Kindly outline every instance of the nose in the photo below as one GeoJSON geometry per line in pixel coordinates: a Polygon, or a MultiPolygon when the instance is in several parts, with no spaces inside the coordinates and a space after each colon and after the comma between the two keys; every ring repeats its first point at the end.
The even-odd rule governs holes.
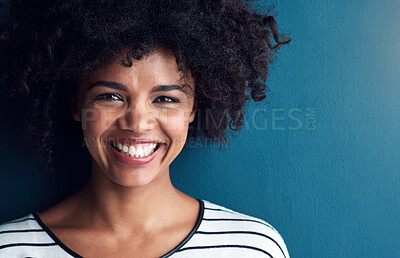
{"type": "Polygon", "coordinates": [[[154,130],[156,122],[156,114],[146,105],[142,103],[140,104],[138,103],[134,108],[130,108],[125,110],[123,114],[120,118],[119,121],[121,129],[130,130],[137,134],[144,133],[142,132],[154,130]]]}

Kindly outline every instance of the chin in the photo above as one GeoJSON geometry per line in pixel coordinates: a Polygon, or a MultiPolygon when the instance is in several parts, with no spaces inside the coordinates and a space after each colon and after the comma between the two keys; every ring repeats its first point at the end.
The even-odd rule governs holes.
{"type": "Polygon", "coordinates": [[[148,168],[145,169],[124,169],[125,171],[120,170],[119,169],[117,174],[113,174],[112,176],[108,176],[108,178],[116,184],[125,187],[133,188],[134,187],[143,187],[148,185],[155,181],[157,178],[157,174],[156,176],[155,171],[148,168]]]}

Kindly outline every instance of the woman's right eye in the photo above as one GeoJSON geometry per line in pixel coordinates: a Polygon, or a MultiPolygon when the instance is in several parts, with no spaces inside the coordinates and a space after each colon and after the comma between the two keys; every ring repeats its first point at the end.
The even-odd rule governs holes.
{"type": "Polygon", "coordinates": [[[115,101],[122,101],[122,97],[117,94],[111,93],[104,93],[106,94],[102,94],[95,97],[96,100],[115,101]]]}

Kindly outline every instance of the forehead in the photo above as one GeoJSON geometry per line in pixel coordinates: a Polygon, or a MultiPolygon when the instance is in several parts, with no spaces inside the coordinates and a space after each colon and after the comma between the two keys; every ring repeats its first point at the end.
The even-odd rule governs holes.
{"type": "Polygon", "coordinates": [[[87,85],[99,80],[117,81],[126,84],[155,84],[172,83],[176,84],[187,83],[193,87],[194,85],[194,80],[191,76],[189,71],[189,79],[186,83],[182,80],[183,74],[179,72],[173,52],[166,48],[156,47],[153,51],[148,54],[143,56],[140,60],[132,59],[133,67],[126,67],[121,64],[121,60],[127,61],[126,59],[126,55],[130,48],[125,48],[117,59],[112,64],[89,75],[82,79],[81,83],[87,85]]]}

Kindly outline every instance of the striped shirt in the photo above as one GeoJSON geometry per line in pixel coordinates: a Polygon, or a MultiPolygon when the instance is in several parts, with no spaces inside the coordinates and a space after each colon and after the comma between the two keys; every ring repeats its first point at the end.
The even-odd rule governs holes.
{"type": "MultiPolygon", "coordinates": [[[[200,205],[200,212],[195,226],[182,242],[171,251],[162,256],[162,258],[168,257],[175,258],[198,258],[202,257],[212,258],[216,257],[221,258],[229,257],[230,258],[240,257],[263,258],[267,257],[282,258],[290,258],[284,241],[278,232],[273,227],[263,220],[234,211],[208,201],[199,199],[200,205]]],[[[35,212],[15,220],[0,225],[0,258],[29,257],[49,257],[53,258],[82,257],[62,243],[40,219],[37,212],[35,212]]]]}

